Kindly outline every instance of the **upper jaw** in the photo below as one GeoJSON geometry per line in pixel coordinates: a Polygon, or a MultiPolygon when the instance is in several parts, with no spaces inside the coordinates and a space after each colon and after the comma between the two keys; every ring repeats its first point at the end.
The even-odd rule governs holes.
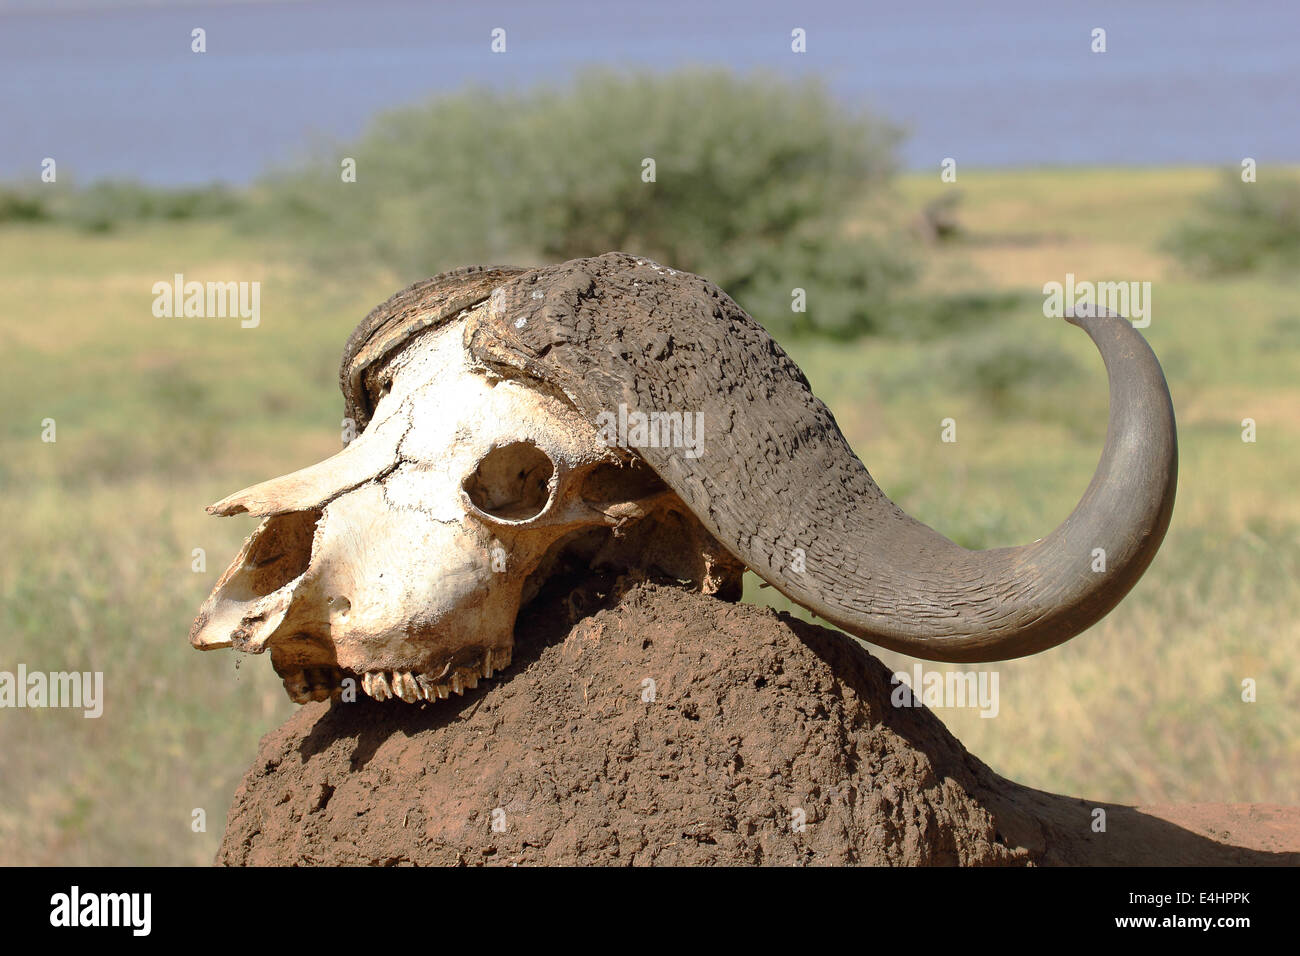
{"type": "Polygon", "coordinates": [[[480,648],[476,655],[462,653],[440,666],[373,668],[359,672],[329,663],[310,661],[277,661],[273,653],[273,662],[288,695],[296,703],[326,700],[343,695],[345,681],[352,680],[353,693],[358,687],[375,700],[400,699],[409,703],[440,700],[476,687],[480,678],[490,677],[509,666],[512,655],[511,646],[480,648]]]}

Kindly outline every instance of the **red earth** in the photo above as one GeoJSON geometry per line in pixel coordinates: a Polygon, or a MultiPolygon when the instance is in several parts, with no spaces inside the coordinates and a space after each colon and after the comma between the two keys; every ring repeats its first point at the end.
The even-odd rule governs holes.
{"type": "Polygon", "coordinates": [[[592,581],[580,592],[538,601],[520,617],[513,667],[460,698],[422,705],[360,700],[306,705],[264,741],[236,795],[217,862],[226,865],[772,864],[1009,865],[1145,864],[1300,865],[1300,807],[1209,804],[1138,808],[1035,791],[998,776],[963,748],[929,709],[892,707],[890,672],[845,636],[756,606],[729,603],[670,586],[592,581]],[[1105,832],[1093,831],[1096,808],[1105,809],[1105,832]]]}

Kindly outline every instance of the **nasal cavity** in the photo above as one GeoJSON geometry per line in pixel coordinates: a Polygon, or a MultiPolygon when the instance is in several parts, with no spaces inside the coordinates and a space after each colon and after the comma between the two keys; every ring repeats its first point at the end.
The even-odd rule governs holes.
{"type": "Polygon", "coordinates": [[[514,442],[492,448],[478,464],[475,470],[463,481],[463,487],[474,507],[485,515],[499,520],[517,522],[537,517],[545,508],[549,499],[549,485],[555,470],[553,461],[532,442],[514,442]]]}
{"type": "Polygon", "coordinates": [[[279,589],[303,573],[309,565],[315,531],[323,512],[317,509],[280,515],[269,519],[248,553],[244,563],[247,587],[257,596],[263,596],[279,589]]]}

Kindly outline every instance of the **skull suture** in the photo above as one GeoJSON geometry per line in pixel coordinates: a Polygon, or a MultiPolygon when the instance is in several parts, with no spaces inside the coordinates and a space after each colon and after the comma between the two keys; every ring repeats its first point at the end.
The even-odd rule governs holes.
{"type": "Polygon", "coordinates": [[[374,697],[425,701],[461,691],[509,663],[518,608],[549,583],[560,588],[591,569],[670,578],[734,599],[746,566],[794,602],[859,638],[915,657],[952,662],[995,661],[1037,653],[1081,633],[1116,606],[1150,566],[1170,521],[1177,484],[1177,439],[1172,404],[1160,365],[1140,333],[1120,316],[1077,311],[1067,319],[1087,332],[1104,359],[1111,388],[1106,444],[1092,482],[1071,515],[1052,532],[1026,546],[968,551],[903,512],[881,492],[798,367],[759,324],[711,282],[623,253],[610,253],[534,269],[470,266],[417,283],[380,305],[361,322],[344,349],[340,378],[347,413],[363,430],[341,453],[315,466],[240,492],[208,510],[266,516],[202,609],[190,636],[196,647],[266,650],[293,700],[325,699],[353,677],[374,697]],[[626,407],[651,416],[702,415],[709,427],[685,448],[654,441],[631,450],[608,446],[600,422],[626,407]],[[1105,573],[1094,570],[1098,548],[1107,555],[1105,573]]]}
{"type": "Polygon", "coordinates": [[[384,370],[385,392],[365,430],[340,454],[308,469],[241,491],[212,506],[213,513],[270,515],[248,540],[201,610],[190,637],[196,648],[269,652],[290,697],[297,702],[329,698],[350,675],[375,699],[432,700],[463,692],[510,663],[517,611],[566,560],[627,571],[656,572],[695,582],[706,591],[735,590],[743,568],[717,545],[675,496],[636,458],[603,442],[596,428],[556,393],[476,367],[464,346],[466,316],[415,338],[384,370]]]}

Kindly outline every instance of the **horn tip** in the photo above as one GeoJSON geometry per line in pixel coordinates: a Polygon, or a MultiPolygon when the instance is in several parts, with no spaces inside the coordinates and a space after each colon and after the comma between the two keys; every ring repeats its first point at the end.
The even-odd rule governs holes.
{"type": "Polygon", "coordinates": [[[1067,308],[1062,316],[1065,321],[1071,324],[1082,328],[1087,320],[1110,318],[1124,318],[1120,314],[1109,309],[1089,303],[1081,303],[1067,308]]]}

